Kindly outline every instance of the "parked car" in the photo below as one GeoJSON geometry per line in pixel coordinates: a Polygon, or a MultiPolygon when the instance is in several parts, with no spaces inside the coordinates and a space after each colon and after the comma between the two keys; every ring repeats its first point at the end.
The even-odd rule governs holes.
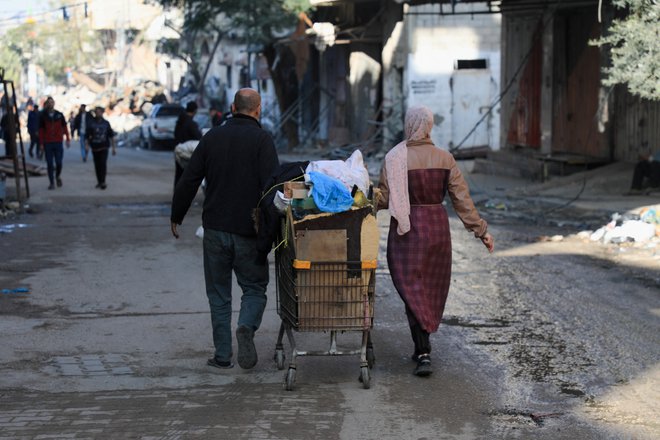
{"type": "Polygon", "coordinates": [[[173,104],[165,103],[163,104],[155,104],[148,115],[142,122],[140,134],[141,140],[141,145],[146,149],[154,149],[162,147],[174,147],[174,131],[177,118],[185,110],[180,104],[173,104]]]}

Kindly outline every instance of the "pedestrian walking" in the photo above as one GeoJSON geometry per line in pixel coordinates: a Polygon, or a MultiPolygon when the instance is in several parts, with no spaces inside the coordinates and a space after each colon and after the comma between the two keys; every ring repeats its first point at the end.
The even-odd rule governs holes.
{"type": "Polygon", "coordinates": [[[39,139],[41,151],[45,153],[49,180],[50,184],[48,188],[50,190],[54,189],[56,183],[57,187],[61,187],[63,183],[61,177],[63,158],[63,138],[66,137],[66,147],[70,148],[70,136],[65,116],[54,108],[55,102],[53,98],[48,96],[44,104],[44,107],[39,116],[39,139]]]}
{"type": "Polygon", "coordinates": [[[87,143],[86,148],[87,152],[91,150],[93,158],[97,183],[96,188],[104,190],[107,188],[106,180],[108,155],[110,147],[112,148],[112,156],[116,155],[116,134],[112,129],[110,124],[107,120],[103,118],[104,108],[97,105],[94,110],[94,117],[87,122],[86,139],[87,143]]]}
{"type": "Polygon", "coordinates": [[[432,375],[430,334],[437,331],[443,314],[450,284],[452,257],[450,229],[446,210],[442,204],[446,193],[450,197],[455,211],[465,227],[481,240],[491,253],[494,248],[494,239],[487,229],[487,222],[480,217],[469,194],[469,189],[452,155],[434,145],[430,137],[433,124],[433,114],[427,107],[413,107],[405,114],[405,140],[398,144],[387,153],[381,172],[379,187],[382,192],[378,208],[389,208],[391,216],[387,247],[387,260],[393,283],[403,301],[414,345],[413,359],[417,364],[413,374],[420,376],[432,375]]]}
{"type": "Polygon", "coordinates": [[[7,112],[4,113],[0,119],[0,129],[2,132],[2,136],[5,146],[5,157],[12,158],[16,155],[16,134],[18,131],[18,120],[16,116],[13,112],[13,108],[10,107],[7,112]]]}
{"type": "Polygon", "coordinates": [[[86,104],[81,104],[79,108],[79,112],[73,119],[71,135],[73,137],[77,131],[80,140],[81,156],[83,162],[87,162],[88,153],[86,143],[86,136],[89,120],[93,118],[86,110],[86,104]]]}
{"type": "Polygon", "coordinates": [[[39,110],[37,104],[32,104],[29,110],[27,120],[27,129],[30,137],[29,156],[33,159],[35,152],[38,159],[42,159],[42,154],[39,145],[39,110]]]}
{"type": "MultiPolygon", "coordinates": [[[[193,119],[197,111],[198,107],[196,103],[191,101],[187,103],[185,111],[178,116],[175,126],[174,134],[175,138],[175,144],[178,145],[191,140],[199,140],[202,138],[202,134],[197,123],[193,119]]],[[[175,176],[174,185],[176,186],[183,172],[183,167],[175,160],[175,176]]]]}
{"type": "Polygon", "coordinates": [[[211,106],[209,110],[209,114],[211,119],[211,126],[214,127],[221,125],[223,113],[215,106],[211,106]]]}
{"type": "Polygon", "coordinates": [[[245,88],[236,93],[232,107],[236,115],[223,126],[213,128],[202,137],[175,189],[171,211],[171,231],[175,238],[180,238],[176,226],[181,224],[204,178],[207,183],[202,217],[204,230],[203,247],[206,290],[210,306],[215,352],[206,364],[219,368],[231,368],[233,355],[231,326],[232,308],[232,270],[242,290],[241,303],[236,334],[238,349],[237,361],[240,367],[248,369],[257,364],[257,354],[253,339],[255,332],[259,329],[266,304],[266,290],[269,279],[268,263],[258,258],[257,241],[252,215],[260,200],[265,183],[280,165],[272,138],[260,125],[261,98],[256,90],[245,88]]]}

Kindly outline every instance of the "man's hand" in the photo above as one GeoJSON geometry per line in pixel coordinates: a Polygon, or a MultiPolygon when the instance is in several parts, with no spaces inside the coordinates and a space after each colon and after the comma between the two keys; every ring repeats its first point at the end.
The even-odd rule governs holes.
{"type": "Polygon", "coordinates": [[[70,144],[70,140],[67,139],[66,142],[66,147],[69,148],[70,148],[71,142],[70,144]]]}
{"type": "Polygon", "coordinates": [[[486,233],[483,237],[481,237],[482,242],[486,247],[491,254],[494,250],[494,238],[490,233],[486,233]]]}
{"type": "Polygon", "coordinates": [[[179,235],[177,229],[177,225],[175,222],[171,222],[171,231],[174,237],[177,239],[179,238],[179,235]]]}

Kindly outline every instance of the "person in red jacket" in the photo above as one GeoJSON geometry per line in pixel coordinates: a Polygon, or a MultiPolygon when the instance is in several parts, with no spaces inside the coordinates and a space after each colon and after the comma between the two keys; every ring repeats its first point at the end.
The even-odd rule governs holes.
{"type": "Polygon", "coordinates": [[[66,147],[70,148],[70,137],[67,124],[66,119],[62,113],[54,109],[54,99],[49,96],[45,102],[39,120],[39,139],[41,151],[45,153],[50,184],[48,188],[50,190],[55,189],[55,182],[59,188],[62,186],[61,173],[62,169],[63,147],[63,137],[66,137],[66,147]]]}

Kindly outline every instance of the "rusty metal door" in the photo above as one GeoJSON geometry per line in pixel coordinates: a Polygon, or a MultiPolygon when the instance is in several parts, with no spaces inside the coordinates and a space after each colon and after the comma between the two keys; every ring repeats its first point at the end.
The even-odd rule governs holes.
{"type": "Polygon", "coordinates": [[[540,25],[532,37],[532,48],[519,81],[518,95],[510,118],[507,138],[507,142],[512,145],[536,148],[540,148],[541,140],[540,121],[541,109],[540,105],[541,87],[542,53],[542,42],[539,36],[541,30],[540,25]]]}
{"type": "Polygon", "coordinates": [[[600,31],[599,25],[596,20],[597,16],[594,9],[572,10],[556,17],[555,24],[555,32],[553,112],[553,152],[564,152],[599,158],[609,158],[610,152],[604,135],[598,131],[597,118],[600,84],[600,56],[599,49],[588,44],[589,40],[599,37],[600,31]]]}

